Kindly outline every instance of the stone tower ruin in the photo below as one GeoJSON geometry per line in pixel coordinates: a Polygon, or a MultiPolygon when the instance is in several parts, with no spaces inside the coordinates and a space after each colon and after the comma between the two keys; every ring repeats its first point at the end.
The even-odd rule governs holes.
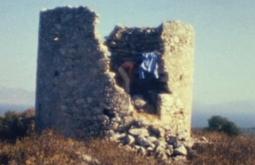
{"type": "MultiPolygon", "coordinates": [[[[101,40],[96,31],[96,24],[98,17],[96,13],[85,7],[69,8],[67,6],[40,12],[39,46],[38,51],[37,85],[36,96],[36,110],[37,126],[40,131],[46,128],[52,128],[68,136],[78,137],[111,136],[118,133],[129,132],[130,129],[143,127],[153,132],[158,131],[158,135],[167,132],[175,136],[190,137],[191,121],[192,93],[194,39],[194,32],[192,26],[176,21],[172,21],[166,22],[154,28],[133,28],[116,26],[110,35],[105,37],[105,41],[101,40]],[[154,91],[154,103],[151,107],[146,99],[139,97],[135,100],[136,95],[131,95],[124,90],[123,84],[118,77],[118,71],[115,66],[117,66],[127,58],[132,58],[144,52],[150,52],[157,51],[159,60],[159,75],[162,81],[156,82],[149,87],[153,92],[154,86],[165,87],[160,91],[154,91]],[[138,110],[137,106],[143,106],[138,110]]],[[[134,85],[131,88],[139,88],[134,85]]]]}

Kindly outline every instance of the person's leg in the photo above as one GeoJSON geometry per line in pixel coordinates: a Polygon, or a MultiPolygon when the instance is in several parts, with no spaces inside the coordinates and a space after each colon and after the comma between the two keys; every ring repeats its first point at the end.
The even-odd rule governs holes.
{"type": "Polygon", "coordinates": [[[124,82],[124,88],[127,93],[130,93],[130,80],[128,75],[126,71],[121,67],[119,67],[118,70],[119,73],[124,82]]]}
{"type": "Polygon", "coordinates": [[[149,92],[148,90],[148,100],[153,108],[153,113],[156,113],[157,111],[157,107],[158,93],[155,91],[150,90],[149,92]]]}

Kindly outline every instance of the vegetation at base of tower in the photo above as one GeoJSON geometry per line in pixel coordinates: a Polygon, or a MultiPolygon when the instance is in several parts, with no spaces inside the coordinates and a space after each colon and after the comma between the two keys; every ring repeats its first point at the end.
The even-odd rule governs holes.
{"type": "Polygon", "coordinates": [[[19,138],[21,138],[28,135],[32,132],[34,132],[35,118],[35,112],[33,109],[29,109],[24,112],[20,113],[12,111],[10,111],[6,112],[4,116],[0,116],[0,140],[3,140],[14,141],[19,138]]]}
{"type": "MultiPolygon", "coordinates": [[[[115,143],[101,139],[96,139],[89,141],[85,141],[74,139],[64,137],[50,130],[44,131],[41,135],[34,133],[34,112],[31,110],[23,113],[9,113],[3,117],[1,117],[1,124],[10,127],[6,127],[8,131],[8,136],[0,134],[1,138],[0,143],[0,164],[26,164],[30,165],[45,164],[61,164],[65,165],[80,164],[87,164],[120,165],[138,164],[155,165],[160,164],[159,160],[149,156],[143,156],[136,152],[126,150],[115,143]],[[9,132],[11,131],[22,130],[21,133],[9,132]],[[11,137],[12,140],[7,139],[11,137]]],[[[227,164],[235,165],[244,164],[255,164],[255,136],[240,134],[236,136],[229,136],[222,132],[193,129],[192,132],[192,137],[195,139],[205,138],[209,141],[206,143],[197,143],[192,148],[197,154],[189,154],[187,164],[218,164],[216,165],[227,164]]]]}
{"type": "Polygon", "coordinates": [[[88,141],[83,141],[64,137],[50,130],[46,130],[40,135],[35,132],[34,127],[34,111],[30,110],[22,113],[7,112],[5,116],[1,117],[1,130],[0,134],[1,138],[0,143],[0,165],[5,164],[20,164],[35,165],[40,164],[49,165],[53,164],[70,165],[84,164],[93,165],[99,164],[112,165],[119,165],[140,164],[155,165],[160,163],[157,160],[151,157],[143,156],[135,152],[125,150],[115,143],[101,139],[95,139],[88,141]]]}
{"type": "Polygon", "coordinates": [[[84,142],[64,137],[60,135],[56,134],[51,131],[46,131],[40,135],[34,135],[18,140],[15,144],[7,143],[0,143],[0,164],[22,164],[35,165],[39,164],[50,165],[55,164],[68,165],[87,164],[91,165],[104,164],[110,165],[111,164],[117,165],[121,164],[125,165],[134,164],[145,164],[152,165],[157,164],[156,160],[150,157],[145,157],[133,152],[122,150],[124,149],[119,148],[117,144],[113,143],[100,139],[96,139],[88,142],[84,142]]]}
{"type": "Polygon", "coordinates": [[[241,132],[239,128],[234,122],[230,121],[226,118],[221,116],[212,116],[208,121],[208,126],[207,130],[210,131],[214,131],[223,132],[231,136],[235,136],[240,134],[241,132]]]}

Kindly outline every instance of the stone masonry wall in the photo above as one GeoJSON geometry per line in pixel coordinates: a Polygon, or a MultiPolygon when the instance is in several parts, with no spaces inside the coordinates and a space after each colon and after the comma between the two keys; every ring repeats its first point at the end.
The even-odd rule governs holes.
{"type": "Polygon", "coordinates": [[[161,29],[159,28],[132,28],[116,26],[109,36],[108,36],[106,41],[105,43],[109,49],[111,53],[111,58],[113,63],[118,63],[115,61],[120,59],[119,58],[131,57],[139,55],[144,52],[148,52],[156,50],[160,51],[162,44],[160,39],[161,29]]]}
{"type": "Polygon", "coordinates": [[[176,21],[172,22],[167,22],[162,24],[162,32],[161,37],[163,44],[164,49],[162,57],[163,64],[165,72],[169,74],[168,85],[172,90],[172,95],[169,99],[168,104],[170,107],[170,111],[164,112],[163,120],[173,131],[179,134],[183,134],[190,135],[191,127],[192,100],[193,78],[193,73],[194,65],[193,67],[194,59],[194,31],[192,26],[176,21]],[[170,120],[166,116],[170,115],[170,120]]]}
{"type": "MultiPolygon", "coordinates": [[[[144,52],[157,51],[161,53],[160,58],[160,64],[159,71],[160,77],[163,76],[171,93],[158,93],[158,112],[161,120],[155,123],[160,125],[165,128],[171,129],[174,133],[190,135],[191,117],[192,89],[193,67],[193,63],[194,35],[192,27],[177,21],[172,22],[167,22],[156,28],[132,28],[116,26],[112,33],[107,37],[106,44],[111,52],[112,65],[116,64],[118,67],[120,59],[139,55],[144,52]]],[[[113,65],[113,70],[117,70],[116,69],[113,65]]]]}
{"type": "Polygon", "coordinates": [[[190,146],[189,142],[191,122],[192,90],[193,64],[194,42],[194,33],[191,26],[177,21],[170,22],[166,22],[155,28],[136,28],[116,27],[105,42],[101,41],[96,31],[96,27],[97,17],[96,13],[85,7],[70,8],[68,7],[61,7],[52,10],[42,11],[40,15],[40,23],[37,72],[36,107],[36,125],[39,131],[41,131],[47,128],[51,128],[68,136],[86,138],[98,136],[103,136],[126,145],[130,148],[141,152],[144,154],[154,154],[162,158],[169,158],[179,155],[187,155],[186,147],[190,146]],[[131,103],[132,99],[116,81],[116,74],[112,68],[115,59],[118,59],[120,55],[131,56],[137,52],[150,51],[156,50],[161,53],[160,58],[160,72],[165,74],[167,78],[165,81],[171,92],[169,93],[159,93],[157,99],[158,113],[153,115],[144,113],[138,113],[131,103]]]}
{"type": "Polygon", "coordinates": [[[37,119],[37,125],[40,130],[47,128],[53,128],[67,135],[79,137],[102,134],[102,130],[106,130],[109,125],[109,116],[105,115],[114,112],[115,110],[128,112],[129,99],[122,89],[117,88],[113,78],[114,74],[109,72],[108,55],[107,49],[101,44],[96,35],[95,28],[95,24],[97,17],[95,13],[86,8],[81,7],[77,8],[71,8],[65,7],[41,12],[40,19],[39,45],[38,58],[37,85],[36,105],[37,119]]]}

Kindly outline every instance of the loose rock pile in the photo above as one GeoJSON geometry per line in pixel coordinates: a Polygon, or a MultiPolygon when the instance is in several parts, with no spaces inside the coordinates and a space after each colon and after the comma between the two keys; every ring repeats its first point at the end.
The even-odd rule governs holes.
{"type": "Polygon", "coordinates": [[[154,156],[164,161],[169,161],[177,159],[184,159],[187,155],[189,150],[193,144],[192,139],[185,139],[178,135],[171,135],[171,131],[160,127],[155,126],[145,122],[137,120],[133,120],[124,127],[121,127],[116,130],[109,130],[108,135],[110,140],[117,142],[125,146],[129,150],[133,150],[138,152],[143,155],[154,156]]]}

